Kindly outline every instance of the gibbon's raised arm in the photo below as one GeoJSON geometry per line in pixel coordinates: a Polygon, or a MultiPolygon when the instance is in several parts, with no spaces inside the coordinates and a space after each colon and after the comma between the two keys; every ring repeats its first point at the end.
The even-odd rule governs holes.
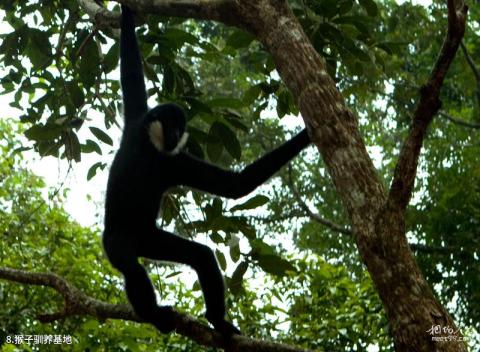
{"type": "Polygon", "coordinates": [[[135,33],[135,26],[133,12],[127,7],[122,5],[121,31],[120,46],[120,59],[121,81],[124,109],[125,123],[142,118],[143,114],[148,110],[146,89],[144,80],[142,63],[138,45],[135,33]]]}
{"type": "Polygon", "coordinates": [[[266,154],[239,172],[232,171],[223,169],[208,163],[184,153],[179,154],[176,158],[178,163],[179,171],[179,184],[191,187],[206,192],[223,197],[236,199],[244,196],[248,194],[267,180],[301,151],[311,143],[306,128],[303,131],[279,147],[266,154]]]}

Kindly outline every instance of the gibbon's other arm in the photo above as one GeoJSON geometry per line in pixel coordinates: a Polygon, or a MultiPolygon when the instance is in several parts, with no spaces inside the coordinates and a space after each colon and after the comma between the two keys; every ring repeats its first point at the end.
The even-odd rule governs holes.
{"type": "Polygon", "coordinates": [[[135,32],[135,26],[133,12],[127,7],[122,5],[121,31],[120,46],[120,60],[121,82],[123,98],[125,122],[126,124],[134,120],[138,120],[143,117],[144,113],[148,110],[147,101],[147,97],[143,73],[143,68],[140,54],[135,32]]]}
{"type": "Polygon", "coordinates": [[[219,196],[236,199],[245,196],[267,180],[283,166],[311,143],[306,128],[303,131],[279,147],[268,153],[249,165],[239,172],[225,170],[184,153],[177,155],[178,166],[178,178],[179,184],[187,186],[219,196]]]}

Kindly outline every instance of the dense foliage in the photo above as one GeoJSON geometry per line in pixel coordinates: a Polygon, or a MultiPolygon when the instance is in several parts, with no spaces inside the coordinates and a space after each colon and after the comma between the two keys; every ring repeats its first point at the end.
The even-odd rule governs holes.
{"type": "MultiPolygon", "coordinates": [[[[7,1],[1,4],[7,29],[0,34],[0,93],[7,95],[21,118],[0,123],[0,265],[35,271],[53,271],[67,279],[93,297],[113,303],[124,301],[120,279],[103,257],[97,229],[86,229],[72,221],[62,208],[63,198],[27,169],[20,153],[30,148],[42,155],[79,163],[86,152],[98,154],[98,161],[89,166],[89,179],[105,168],[115,143],[111,132],[121,123],[118,75],[118,47],[115,31],[95,29],[76,1],[7,1]],[[20,145],[20,133],[28,140],[20,145]]],[[[348,223],[323,164],[312,148],[294,163],[291,172],[286,171],[250,198],[234,203],[183,189],[174,190],[164,201],[161,224],[174,228],[180,234],[205,241],[214,248],[220,265],[227,272],[228,302],[231,314],[244,333],[321,350],[364,350],[371,344],[382,350],[392,349],[381,304],[360,261],[351,236],[319,223],[299,205],[303,203],[315,213],[347,229],[348,223]]],[[[138,33],[152,102],[175,101],[187,110],[189,121],[189,152],[226,167],[246,163],[288,137],[294,127],[285,116],[299,113],[292,97],[278,77],[272,59],[249,34],[216,24],[148,16],[138,33]]],[[[428,8],[393,1],[291,0],[291,5],[317,50],[326,57],[329,71],[346,99],[358,115],[366,142],[386,185],[391,181],[392,169],[422,85],[438,52],[446,25],[444,1],[436,1],[428,8]]],[[[426,278],[470,338],[480,340],[473,329],[480,330],[480,155],[479,128],[462,126],[446,118],[445,114],[477,127],[480,123],[480,79],[467,57],[480,69],[479,24],[480,6],[472,3],[464,52],[459,52],[442,91],[442,108],[427,136],[414,199],[409,209],[409,240],[417,245],[416,254],[426,278]]],[[[7,334],[50,333],[71,334],[77,350],[149,350],[168,345],[168,351],[195,350],[190,341],[173,336],[160,336],[149,326],[119,321],[100,322],[86,318],[70,319],[49,325],[38,325],[35,315],[56,310],[63,301],[49,289],[33,288],[0,280],[0,345],[7,334]]],[[[162,297],[195,315],[201,315],[203,307],[197,284],[184,286],[180,268],[147,263],[162,297]]]]}

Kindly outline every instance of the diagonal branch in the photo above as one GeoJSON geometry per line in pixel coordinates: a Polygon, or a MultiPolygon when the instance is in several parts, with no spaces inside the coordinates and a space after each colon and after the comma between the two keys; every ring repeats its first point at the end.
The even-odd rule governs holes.
{"type": "Polygon", "coordinates": [[[317,213],[313,212],[310,208],[305,202],[300,194],[293,181],[292,170],[291,165],[288,165],[288,179],[287,183],[299,205],[302,209],[310,218],[319,223],[329,228],[334,231],[344,234],[349,235],[353,235],[351,229],[344,227],[324,218],[317,213]]]}
{"type": "Polygon", "coordinates": [[[480,72],[468,51],[464,43],[462,42],[461,41],[460,46],[461,48],[468,65],[472,71],[475,77],[477,83],[477,87],[480,86],[480,72]]]}
{"type": "MultiPolygon", "coordinates": [[[[111,319],[120,319],[138,322],[142,322],[129,305],[124,304],[116,305],[107,303],[88,296],[61,277],[52,273],[36,273],[4,267],[0,267],[0,279],[31,285],[51,287],[63,297],[65,304],[63,311],[46,315],[41,315],[37,317],[40,321],[46,323],[76,315],[89,315],[100,320],[111,319]]],[[[174,323],[176,332],[196,342],[201,345],[218,348],[222,348],[232,352],[242,351],[289,352],[305,352],[306,350],[282,344],[259,340],[243,336],[235,336],[227,340],[214,330],[192,317],[175,311],[174,323]]]]}
{"type": "Polygon", "coordinates": [[[469,53],[465,45],[462,40],[461,44],[461,48],[465,58],[475,78],[476,82],[476,91],[475,93],[477,101],[478,106],[480,109],[480,71],[476,65],[473,59],[469,53]]]}
{"type": "MultiPolygon", "coordinates": [[[[313,212],[303,199],[295,185],[293,179],[291,166],[288,166],[288,181],[286,181],[294,196],[297,202],[304,212],[314,221],[331,229],[331,230],[347,236],[353,237],[353,231],[349,227],[345,227],[338,224],[321,216],[317,213],[313,212]]],[[[455,250],[455,248],[451,247],[434,246],[426,245],[415,243],[409,243],[410,248],[414,251],[423,253],[428,254],[435,254],[448,255],[452,254],[455,250]]]]}
{"type": "Polygon", "coordinates": [[[470,128],[479,129],[480,129],[480,124],[467,121],[454,117],[446,112],[442,110],[441,109],[438,113],[443,117],[452,122],[458,125],[459,125],[470,128]]]}
{"type": "Polygon", "coordinates": [[[420,100],[415,111],[409,133],[403,145],[395,170],[389,194],[388,205],[394,209],[404,210],[409,202],[412,195],[419,157],[422,145],[428,126],[439,109],[441,105],[439,97],[441,87],[449,67],[455,56],[465,31],[465,26],[468,8],[463,1],[448,0],[448,30],[441,50],[434,67],[427,82],[420,91],[421,95],[420,100]],[[461,6],[457,8],[454,3],[459,3],[461,6]]]}

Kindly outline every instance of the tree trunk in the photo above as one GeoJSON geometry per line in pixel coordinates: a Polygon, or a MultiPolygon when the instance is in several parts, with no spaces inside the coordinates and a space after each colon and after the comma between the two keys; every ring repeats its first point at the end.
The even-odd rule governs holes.
{"type": "Polygon", "coordinates": [[[407,243],[405,231],[405,213],[403,209],[390,206],[386,191],[380,180],[363,142],[355,115],[345,105],[345,101],[326,70],[325,60],[317,53],[285,1],[262,0],[258,1],[237,1],[236,6],[242,26],[256,36],[264,45],[275,61],[277,70],[295,98],[311,136],[322,157],[350,219],[360,254],[372,277],[384,306],[397,351],[466,351],[466,346],[460,341],[461,335],[446,309],[437,301],[423,276],[407,243]],[[432,335],[432,326],[440,326],[444,331],[440,334],[432,335]]]}

